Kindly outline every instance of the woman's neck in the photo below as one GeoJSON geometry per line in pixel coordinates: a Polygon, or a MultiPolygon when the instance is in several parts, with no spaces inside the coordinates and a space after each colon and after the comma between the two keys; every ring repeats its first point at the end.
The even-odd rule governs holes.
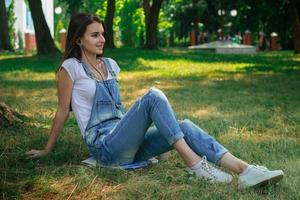
{"type": "Polygon", "coordinates": [[[86,52],[82,52],[82,58],[83,62],[88,64],[91,65],[95,66],[97,63],[97,55],[95,54],[89,54],[86,52]]]}

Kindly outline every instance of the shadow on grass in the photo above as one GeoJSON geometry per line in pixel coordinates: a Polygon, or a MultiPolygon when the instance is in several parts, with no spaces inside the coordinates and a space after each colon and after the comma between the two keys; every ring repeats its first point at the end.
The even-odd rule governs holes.
{"type": "Polygon", "coordinates": [[[8,80],[2,79],[0,76],[0,86],[4,88],[6,87],[11,88],[19,89],[24,90],[33,90],[46,89],[55,88],[56,86],[55,80],[41,80],[43,81],[37,80],[32,81],[30,80],[8,80]]]}
{"type": "Polygon", "coordinates": [[[29,70],[35,72],[51,72],[51,71],[55,72],[55,71],[58,66],[60,62],[61,54],[52,54],[54,55],[44,56],[28,56],[13,58],[5,58],[0,60],[0,70],[1,72],[5,72],[17,70],[29,70]]]}
{"type": "Polygon", "coordinates": [[[282,65],[279,63],[275,64],[277,65],[270,66],[256,65],[249,67],[245,67],[237,71],[237,72],[246,73],[264,72],[272,72],[276,73],[280,72],[285,73],[291,73],[295,72],[299,73],[300,71],[300,63],[296,63],[294,64],[290,63],[290,65],[282,65]]]}
{"type": "MultiPolygon", "coordinates": [[[[166,50],[151,50],[122,48],[120,49],[108,49],[106,52],[106,56],[115,59],[124,71],[146,71],[154,69],[139,62],[140,57],[145,60],[161,60],[172,61],[180,59],[198,63],[214,63],[218,62],[231,63],[246,63],[250,65],[254,65],[254,67],[248,67],[244,69],[244,72],[250,73],[258,71],[271,71],[275,72],[298,71],[300,70],[300,60],[290,52],[283,52],[261,53],[250,55],[224,55],[205,52],[200,52],[181,49],[177,51],[172,49],[166,50]]],[[[30,70],[34,72],[54,72],[60,63],[60,58],[63,57],[59,54],[57,55],[22,57],[12,58],[8,58],[0,60],[0,71],[3,72],[18,70],[30,70]]]]}
{"type": "MultiPolygon", "coordinates": [[[[292,52],[281,52],[261,53],[250,55],[228,55],[216,54],[207,52],[184,50],[179,50],[176,54],[176,51],[172,50],[156,50],[158,51],[142,50],[138,51],[130,49],[118,50],[113,50],[107,53],[110,55],[119,63],[123,70],[127,71],[138,70],[145,70],[145,66],[141,66],[140,62],[137,62],[138,58],[142,58],[146,60],[164,60],[171,61],[181,59],[193,62],[204,63],[214,63],[218,62],[231,63],[246,63],[250,65],[264,66],[263,70],[268,71],[281,72],[286,70],[286,68],[291,71],[299,71],[300,62],[300,58],[296,60],[297,57],[292,54],[292,52]]],[[[151,70],[151,68],[147,68],[147,70],[151,70]]],[[[247,72],[251,72],[249,69],[247,72]]]]}

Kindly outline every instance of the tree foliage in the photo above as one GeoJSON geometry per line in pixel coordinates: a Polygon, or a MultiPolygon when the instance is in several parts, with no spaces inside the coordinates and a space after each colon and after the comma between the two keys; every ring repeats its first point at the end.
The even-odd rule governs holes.
{"type": "Polygon", "coordinates": [[[121,11],[120,12],[120,23],[121,37],[123,44],[123,45],[128,46],[134,47],[143,46],[144,44],[144,38],[145,26],[144,15],[143,11],[141,7],[141,2],[138,0],[124,0],[124,4],[121,11]]]}
{"type": "MultiPolygon", "coordinates": [[[[202,31],[207,31],[211,35],[216,35],[218,29],[222,29],[227,34],[232,36],[239,31],[243,33],[247,30],[251,30],[253,37],[258,37],[258,32],[264,32],[268,38],[273,31],[279,34],[279,41],[283,48],[292,48],[293,27],[289,9],[288,6],[288,1],[276,0],[217,0],[213,1],[205,0],[169,0],[168,5],[163,7],[163,10],[167,10],[171,18],[174,23],[173,30],[175,33],[175,37],[180,39],[188,36],[189,32],[193,29],[199,31],[202,24],[203,24],[202,31]],[[238,15],[234,16],[231,15],[231,10],[236,10],[238,15]],[[221,15],[218,13],[222,11],[221,15]]],[[[295,7],[299,8],[299,2],[295,7]]],[[[255,38],[252,39],[255,43],[255,38]]]]}
{"type": "Polygon", "coordinates": [[[13,48],[15,45],[15,44],[17,36],[16,29],[15,31],[14,25],[16,21],[16,18],[14,13],[15,1],[13,0],[8,7],[7,13],[8,17],[8,27],[10,42],[13,48]]]}
{"type": "MultiPolygon", "coordinates": [[[[107,23],[107,46],[112,47],[121,45],[134,47],[143,46],[151,49],[160,46],[164,46],[175,45],[187,41],[191,30],[195,30],[198,32],[206,32],[211,40],[217,39],[217,32],[220,28],[227,35],[233,36],[238,32],[244,33],[247,30],[251,31],[253,45],[257,40],[260,32],[264,33],[266,37],[270,38],[270,34],[274,32],[278,33],[279,42],[284,49],[289,49],[299,46],[297,42],[300,37],[298,33],[300,2],[295,0],[217,0],[213,1],[207,0],[80,0],[76,1],[72,0],[57,0],[58,3],[64,5],[67,9],[71,16],[78,12],[83,12],[94,13],[107,23]],[[236,11],[236,16],[232,16],[231,11],[236,11]]],[[[60,18],[60,28],[62,20],[60,18]]]]}

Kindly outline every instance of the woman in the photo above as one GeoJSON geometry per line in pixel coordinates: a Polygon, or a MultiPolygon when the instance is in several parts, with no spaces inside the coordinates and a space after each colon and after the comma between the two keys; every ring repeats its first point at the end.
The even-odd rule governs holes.
{"type": "Polygon", "coordinates": [[[58,106],[48,141],[43,150],[32,150],[26,153],[29,158],[37,158],[48,154],[54,145],[61,129],[68,116],[70,109],[70,103],[86,144],[91,154],[101,165],[110,166],[122,165],[145,160],[175,149],[186,164],[190,172],[195,173],[197,177],[206,179],[211,182],[222,183],[228,183],[232,181],[232,176],[208,163],[207,160],[223,167],[239,175],[239,187],[247,187],[277,182],[283,178],[283,172],[279,170],[271,171],[264,167],[251,165],[235,157],[225,148],[190,120],[177,121],[167,98],[160,90],[153,88],[135,102],[133,106],[126,112],[122,104],[116,79],[120,69],[114,60],[102,56],[105,42],[104,33],[104,24],[95,16],[81,13],[75,16],[70,22],[68,30],[64,60],[57,73],[58,85],[58,106]],[[155,127],[149,128],[153,121],[155,127]]]}

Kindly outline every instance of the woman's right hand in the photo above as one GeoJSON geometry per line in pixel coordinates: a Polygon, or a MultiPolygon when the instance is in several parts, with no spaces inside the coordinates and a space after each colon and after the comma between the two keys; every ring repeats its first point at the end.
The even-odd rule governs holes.
{"type": "Polygon", "coordinates": [[[33,149],[25,153],[27,159],[39,158],[44,156],[48,154],[49,152],[50,151],[42,150],[37,150],[33,149]]]}

